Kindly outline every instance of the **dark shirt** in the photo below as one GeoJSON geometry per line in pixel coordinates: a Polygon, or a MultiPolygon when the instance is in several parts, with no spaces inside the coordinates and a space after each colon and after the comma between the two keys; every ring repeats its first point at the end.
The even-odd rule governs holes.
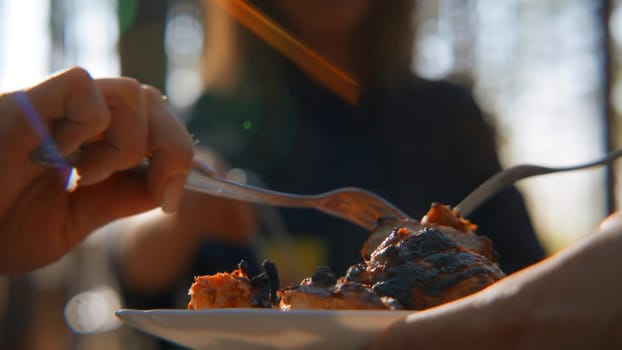
{"type": "MultiPolygon", "coordinates": [[[[364,93],[359,104],[352,106],[293,68],[286,78],[286,92],[277,97],[268,94],[244,93],[262,88],[254,83],[241,88],[234,103],[211,94],[204,94],[196,104],[187,126],[203,146],[208,146],[226,158],[232,166],[249,171],[258,176],[269,188],[287,192],[308,194],[324,192],[343,186],[357,186],[373,191],[388,199],[416,219],[420,219],[434,202],[455,205],[475,187],[500,169],[493,132],[467,89],[445,82],[431,82],[412,77],[405,79],[388,90],[372,89],[364,93]]],[[[522,198],[516,189],[512,188],[497,195],[475,212],[470,219],[479,226],[478,233],[492,239],[504,271],[512,272],[539,260],[545,255],[536,238],[522,198]]],[[[291,234],[319,237],[326,243],[328,263],[336,273],[342,274],[347,267],[360,260],[360,249],[368,233],[351,223],[308,209],[279,209],[291,234]]]]}

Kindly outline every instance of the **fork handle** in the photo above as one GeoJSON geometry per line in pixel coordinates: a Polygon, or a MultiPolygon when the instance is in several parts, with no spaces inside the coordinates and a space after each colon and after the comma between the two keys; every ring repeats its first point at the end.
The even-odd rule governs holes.
{"type": "Polygon", "coordinates": [[[469,216],[474,210],[496,193],[520,180],[528,177],[553,173],[571,171],[589,168],[601,165],[609,164],[615,159],[622,156],[622,149],[620,149],[609,153],[603,158],[590,162],[578,165],[565,167],[547,167],[529,164],[513,166],[497,173],[484,182],[452,209],[464,217],[469,216]]]}
{"type": "Polygon", "coordinates": [[[197,192],[213,195],[260,204],[287,207],[312,207],[312,197],[293,194],[284,195],[277,191],[254,187],[249,190],[246,186],[225,180],[213,175],[206,176],[194,170],[189,173],[186,181],[185,188],[197,192]]]}

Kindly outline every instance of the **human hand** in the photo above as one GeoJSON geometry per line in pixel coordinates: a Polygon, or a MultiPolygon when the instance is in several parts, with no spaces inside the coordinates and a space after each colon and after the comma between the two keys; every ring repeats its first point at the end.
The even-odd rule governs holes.
{"type": "Polygon", "coordinates": [[[3,169],[0,176],[0,273],[24,271],[38,267],[58,259],[81,241],[92,230],[113,220],[160,206],[166,211],[174,211],[177,207],[191,163],[193,151],[192,139],[181,122],[169,111],[159,91],[128,78],[92,79],[86,71],[80,68],[73,68],[60,73],[24,91],[38,114],[42,125],[55,140],[61,155],[66,156],[82,147],[81,156],[76,165],[80,178],[77,189],[66,192],[66,180],[57,169],[34,164],[29,157],[43,141],[12,93],[0,94],[0,163],[3,169]],[[122,172],[139,164],[147,153],[150,157],[150,164],[146,174],[122,172]]]}
{"type": "Polygon", "coordinates": [[[622,292],[622,281],[618,276],[622,258],[619,252],[622,248],[622,214],[618,213],[605,220],[596,231],[575,245],[536,265],[511,275],[482,291],[454,302],[431,309],[414,313],[391,326],[375,339],[368,349],[453,349],[457,348],[474,349],[582,349],[586,348],[613,349],[622,348],[622,304],[619,299],[622,292]]]}

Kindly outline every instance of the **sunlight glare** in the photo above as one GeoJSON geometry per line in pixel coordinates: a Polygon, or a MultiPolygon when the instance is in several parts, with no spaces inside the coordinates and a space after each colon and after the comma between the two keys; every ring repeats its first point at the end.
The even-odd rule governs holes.
{"type": "Polygon", "coordinates": [[[31,85],[44,77],[49,72],[49,63],[48,59],[50,52],[49,30],[48,26],[49,22],[50,2],[43,0],[23,0],[19,1],[3,1],[0,16],[0,52],[4,53],[0,57],[0,91],[6,91],[18,89],[31,85]]]}

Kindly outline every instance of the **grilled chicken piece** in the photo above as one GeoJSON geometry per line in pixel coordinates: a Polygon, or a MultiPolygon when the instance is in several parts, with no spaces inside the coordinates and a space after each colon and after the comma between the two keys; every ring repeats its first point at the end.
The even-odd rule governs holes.
{"type": "Polygon", "coordinates": [[[364,285],[351,281],[347,281],[343,278],[337,279],[328,266],[323,266],[318,268],[310,278],[306,278],[297,286],[289,287],[281,290],[277,293],[280,297],[280,308],[285,311],[293,309],[390,309],[390,300],[384,301],[364,285]]]}
{"type": "Polygon", "coordinates": [[[497,258],[489,239],[475,234],[477,226],[462,218],[447,206],[434,204],[421,222],[382,218],[377,229],[370,237],[361,252],[365,262],[350,267],[345,277],[337,278],[328,267],[319,267],[310,278],[305,278],[299,285],[278,290],[278,278],[275,265],[264,263],[264,273],[252,279],[248,278],[242,265],[232,273],[221,273],[210,276],[197,277],[189,292],[191,299],[188,308],[193,309],[223,307],[278,307],[283,310],[303,309],[425,309],[457,299],[480,290],[505,276],[496,263],[497,258]]]}
{"type": "Polygon", "coordinates": [[[196,277],[188,292],[190,299],[187,309],[233,308],[249,308],[253,307],[264,308],[270,308],[277,300],[276,292],[279,287],[278,275],[274,264],[268,261],[264,261],[263,266],[264,272],[252,278],[248,278],[246,263],[243,261],[238,264],[238,268],[230,273],[221,273],[196,277]]]}
{"type": "Polygon", "coordinates": [[[346,280],[368,285],[378,296],[395,298],[405,309],[423,309],[445,303],[476,292],[502,278],[504,274],[494,261],[463,246],[450,239],[445,233],[449,228],[445,226],[431,225],[424,225],[413,231],[405,227],[397,226],[385,240],[370,254],[370,258],[365,263],[352,266],[345,275],[346,280]]]}
{"type": "Polygon", "coordinates": [[[477,226],[466,219],[461,217],[460,214],[454,211],[448,206],[437,203],[433,203],[430,209],[422,219],[421,223],[427,225],[438,225],[445,226],[442,230],[444,234],[448,236],[454,242],[474,252],[484,256],[495,262],[497,261],[497,253],[494,251],[492,243],[487,237],[475,235],[477,226]]]}
{"type": "Polygon", "coordinates": [[[422,224],[437,224],[452,227],[467,234],[471,234],[475,232],[478,226],[466,219],[460,216],[460,214],[452,210],[449,206],[438,203],[432,203],[430,210],[426,214],[421,221],[422,224]]]}
{"type": "Polygon", "coordinates": [[[362,256],[365,260],[369,260],[373,251],[383,242],[396,227],[401,227],[406,228],[415,233],[423,227],[442,226],[442,233],[459,245],[474,252],[489,258],[493,261],[497,262],[497,255],[493,248],[492,242],[487,237],[476,235],[475,231],[478,227],[469,221],[463,218],[457,213],[451,210],[449,206],[433,203],[430,210],[425,215],[420,222],[412,220],[402,220],[392,217],[380,218],[378,226],[365,243],[361,251],[362,256]]]}

